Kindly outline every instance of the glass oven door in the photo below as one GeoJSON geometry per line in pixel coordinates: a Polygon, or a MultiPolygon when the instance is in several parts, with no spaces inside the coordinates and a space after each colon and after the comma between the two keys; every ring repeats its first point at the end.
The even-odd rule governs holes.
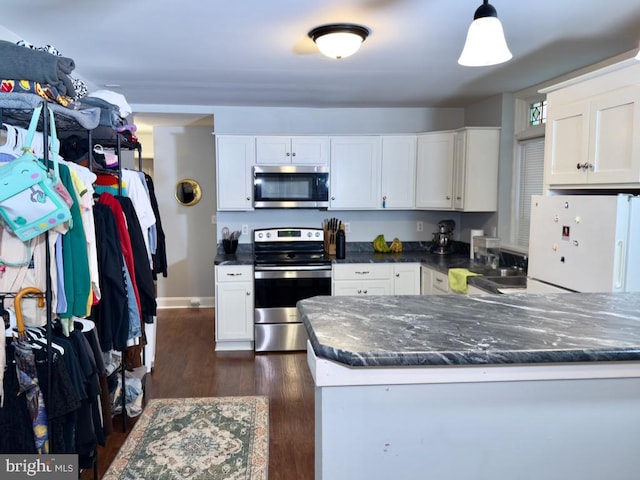
{"type": "Polygon", "coordinates": [[[300,300],[314,296],[331,294],[331,268],[327,269],[297,270],[269,270],[265,271],[255,270],[254,276],[255,323],[291,323],[300,321],[297,315],[296,303],[300,300]]]}

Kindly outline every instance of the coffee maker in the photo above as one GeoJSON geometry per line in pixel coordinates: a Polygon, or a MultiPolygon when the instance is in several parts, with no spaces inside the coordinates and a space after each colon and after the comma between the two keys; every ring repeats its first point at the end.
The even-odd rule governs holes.
{"type": "Polygon", "coordinates": [[[431,253],[440,254],[449,254],[453,252],[453,232],[455,228],[455,220],[442,220],[437,225],[438,231],[433,233],[430,251],[431,253]]]}

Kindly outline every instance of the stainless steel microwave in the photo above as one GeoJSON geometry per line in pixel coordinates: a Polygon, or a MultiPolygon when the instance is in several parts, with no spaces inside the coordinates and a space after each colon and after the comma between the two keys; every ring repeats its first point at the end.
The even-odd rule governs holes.
{"type": "Polygon", "coordinates": [[[289,165],[265,166],[255,165],[253,169],[253,208],[308,208],[323,209],[329,207],[329,170],[327,166],[321,165],[289,165]]]}

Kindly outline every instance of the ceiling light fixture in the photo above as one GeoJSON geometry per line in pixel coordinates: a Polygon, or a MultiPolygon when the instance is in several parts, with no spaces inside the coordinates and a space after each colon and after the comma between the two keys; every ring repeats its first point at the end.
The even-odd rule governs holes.
{"type": "Polygon", "coordinates": [[[330,24],[319,26],[311,30],[308,35],[316,44],[321,53],[331,58],[341,59],[352,55],[358,51],[361,45],[368,36],[370,32],[366,27],[354,24],[344,24],[330,24]]]}
{"type": "Polygon", "coordinates": [[[507,61],[511,59],[512,55],[506,43],[501,22],[497,17],[497,11],[487,0],[483,0],[483,4],[475,11],[474,19],[469,28],[463,50],[458,61],[459,64],[465,66],[486,66],[499,64],[507,61]]]}

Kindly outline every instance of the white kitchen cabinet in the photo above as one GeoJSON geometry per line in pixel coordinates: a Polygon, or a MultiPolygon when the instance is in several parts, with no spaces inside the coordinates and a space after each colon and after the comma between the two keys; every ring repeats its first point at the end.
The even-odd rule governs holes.
{"type": "Polygon", "coordinates": [[[439,132],[420,134],[417,138],[417,157],[416,174],[415,207],[421,209],[450,210],[453,206],[453,169],[454,131],[448,132],[439,132]]]}
{"type": "Polygon", "coordinates": [[[590,186],[624,184],[637,184],[640,180],[640,86],[634,85],[621,88],[605,93],[588,97],[568,104],[563,104],[562,96],[549,98],[545,148],[545,184],[552,186],[590,186]]]}
{"type": "Polygon", "coordinates": [[[425,266],[421,266],[421,292],[420,290],[421,295],[433,295],[432,286],[432,274],[433,270],[425,266]]]}
{"type": "Polygon", "coordinates": [[[422,282],[421,295],[438,295],[451,293],[449,288],[448,275],[447,273],[443,273],[435,269],[427,267],[423,265],[421,274],[422,278],[422,282]]]}
{"type": "Polygon", "coordinates": [[[241,265],[239,266],[215,266],[215,328],[216,350],[248,350],[253,349],[254,331],[254,321],[253,266],[241,265]]]}
{"type": "Polygon", "coordinates": [[[258,136],[256,139],[256,164],[269,164],[273,165],[280,164],[326,165],[329,163],[330,151],[330,138],[326,136],[258,136]]]}
{"type": "Polygon", "coordinates": [[[330,209],[339,210],[368,210],[378,208],[380,203],[381,141],[380,136],[343,136],[331,138],[330,179],[330,209]]]}
{"type": "Polygon", "coordinates": [[[393,269],[391,264],[387,263],[365,263],[361,264],[334,264],[332,270],[332,295],[338,296],[349,295],[391,295],[393,291],[392,273],[393,269]]]}
{"type": "Polygon", "coordinates": [[[420,263],[364,263],[362,264],[337,264],[333,266],[332,275],[332,294],[337,296],[342,295],[420,295],[420,263]]]}
{"type": "Polygon", "coordinates": [[[420,263],[393,263],[393,295],[419,295],[421,292],[421,278],[420,263]]]}
{"type": "Polygon", "coordinates": [[[413,209],[415,202],[416,151],[416,135],[402,136],[389,135],[382,137],[381,176],[381,182],[379,207],[390,209],[413,209]]]}
{"type": "Polygon", "coordinates": [[[216,171],[217,193],[217,209],[221,211],[230,210],[252,210],[252,194],[253,190],[252,173],[252,167],[255,162],[255,136],[232,136],[222,135],[216,137],[216,171]]]}
{"type": "Polygon", "coordinates": [[[454,143],[453,188],[453,206],[455,210],[471,212],[497,211],[498,183],[498,171],[500,132],[500,128],[466,128],[455,132],[454,143]]]}

